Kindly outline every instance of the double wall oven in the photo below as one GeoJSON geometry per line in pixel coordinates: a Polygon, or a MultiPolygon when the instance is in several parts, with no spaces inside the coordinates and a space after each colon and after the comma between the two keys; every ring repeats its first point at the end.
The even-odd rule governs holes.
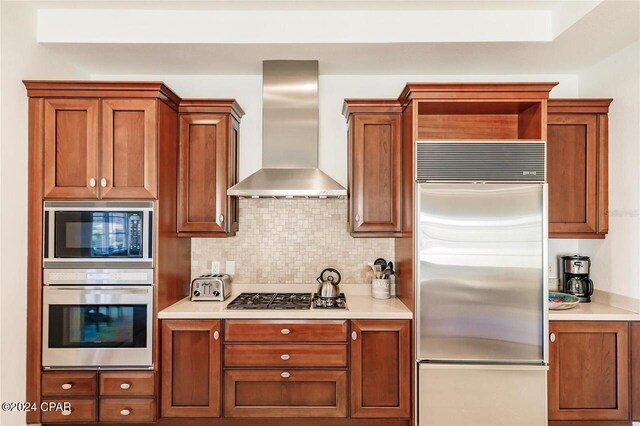
{"type": "Polygon", "coordinates": [[[144,369],[153,367],[152,349],[153,341],[153,202],[124,202],[61,202],[57,201],[44,203],[43,306],[43,347],[42,362],[45,369],[65,368],[92,369],[127,368],[144,369]]]}

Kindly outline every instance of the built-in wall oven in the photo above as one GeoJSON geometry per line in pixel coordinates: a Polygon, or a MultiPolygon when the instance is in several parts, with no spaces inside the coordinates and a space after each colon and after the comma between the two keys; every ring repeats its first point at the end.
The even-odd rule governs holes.
{"type": "Polygon", "coordinates": [[[153,240],[152,235],[153,223],[153,202],[143,201],[46,201],[44,206],[43,268],[153,268],[153,240]]]}
{"type": "Polygon", "coordinates": [[[153,367],[153,269],[102,269],[78,270],[44,269],[43,307],[43,349],[42,364],[45,369],[66,368],[90,369],[127,368],[145,369],[153,367]]]}

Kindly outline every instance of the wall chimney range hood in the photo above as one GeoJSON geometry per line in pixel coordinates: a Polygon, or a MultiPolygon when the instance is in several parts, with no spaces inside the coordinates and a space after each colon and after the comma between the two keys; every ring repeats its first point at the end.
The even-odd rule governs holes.
{"type": "Polygon", "coordinates": [[[237,184],[227,190],[228,195],[253,198],[260,197],[291,198],[295,197],[316,198],[345,197],[347,190],[318,168],[318,61],[303,61],[273,60],[263,62],[263,113],[262,168],[237,184]]]}

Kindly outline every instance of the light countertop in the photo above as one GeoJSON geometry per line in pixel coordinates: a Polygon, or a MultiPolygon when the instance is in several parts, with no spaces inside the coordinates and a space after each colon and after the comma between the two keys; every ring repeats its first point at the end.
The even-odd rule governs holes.
{"type": "Polygon", "coordinates": [[[412,319],[412,313],[400,300],[394,297],[382,300],[370,297],[370,284],[345,284],[340,286],[340,291],[346,294],[347,309],[317,309],[313,308],[302,310],[229,310],[225,308],[236,296],[243,292],[305,292],[314,293],[318,286],[314,284],[232,284],[232,294],[223,302],[210,302],[206,301],[192,302],[187,297],[160,311],[158,315],[159,319],[249,319],[253,318],[290,319],[412,319]]]}
{"type": "Polygon", "coordinates": [[[567,310],[549,310],[549,321],[613,321],[640,321],[640,314],[611,306],[603,303],[594,302],[588,303],[580,303],[577,307],[567,310]]]}

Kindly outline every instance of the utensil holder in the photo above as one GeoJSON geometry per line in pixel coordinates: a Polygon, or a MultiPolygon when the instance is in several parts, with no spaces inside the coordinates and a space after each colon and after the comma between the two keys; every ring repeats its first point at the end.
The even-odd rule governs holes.
{"type": "Polygon", "coordinates": [[[390,279],[372,279],[371,287],[372,293],[372,297],[378,299],[386,299],[390,298],[391,294],[390,289],[391,285],[390,284],[390,279]]]}

